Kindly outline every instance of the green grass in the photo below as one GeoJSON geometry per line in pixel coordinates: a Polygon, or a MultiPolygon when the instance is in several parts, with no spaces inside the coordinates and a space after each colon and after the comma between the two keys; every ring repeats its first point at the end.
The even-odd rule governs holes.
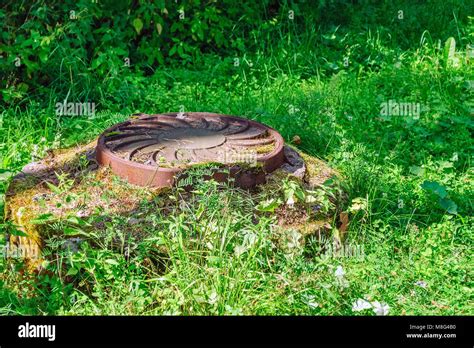
{"type": "MultiPolygon", "coordinates": [[[[350,223],[346,243],[363,249],[363,257],[326,256],[308,247],[297,247],[290,253],[274,244],[274,216],[265,213],[257,222],[253,219],[258,200],[237,189],[220,189],[212,182],[202,184],[201,190],[181,205],[178,191],[176,205],[171,212],[166,212],[147,202],[134,214],[144,219],[149,238],[138,241],[127,238],[128,216],[110,216],[94,243],[83,243],[79,252],[72,255],[62,252],[46,266],[49,271],[36,276],[22,276],[17,271],[21,264],[13,260],[0,260],[0,314],[169,314],[346,315],[375,314],[370,310],[354,312],[351,304],[362,298],[389,304],[391,315],[473,315],[472,253],[474,240],[472,143],[472,89],[467,84],[474,79],[472,62],[456,68],[444,66],[441,49],[434,43],[426,43],[403,51],[391,42],[376,38],[383,32],[367,34],[358,41],[368,44],[368,52],[360,52],[360,63],[343,67],[339,59],[332,68],[291,59],[282,67],[285,58],[263,53],[251,56],[252,66],[242,61],[239,67],[233,66],[233,58],[206,57],[206,65],[186,69],[169,66],[146,78],[136,74],[125,75],[118,90],[97,100],[95,117],[55,117],[54,104],[59,101],[51,89],[50,100],[27,98],[17,107],[6,107],[1,111],[0,136],[0,167],[15,172],[31,160],[34,151],[40,156],[47,148],[68,146],[93,139],[107,127],[126,118],[133,112],[164,112],[180,110],[218,112],[239,115],[265,123],[277,129],[289,143],[295,134],[301,138],[300,149],[327,161],[342,173],[344,186],[349,198],[343,209],[349,212],[350,223]],[[390,100],[421,103],[420,118],[396,116],[380,117],[380,104],[390,100]],[[446,190],[446,198],[427,188],[427,182],[436,182],[446,190]],[[168,249],[167,261],[160,262],[160,246],[168,249]],[[342,280],[334,274],[339,265],[346,273],[342,280]],[[456,205],[455,211],[446,212],[446,202],[456,205]],[[193,238],[200,241],[192,247],[188,244],[193,238]],[[414,285],[420,281],[426,283],[426,287],[414,285]],[[371,52],[381,52],[375,58],[371,52]],[[358,200],[363,206],[353,206],[358,200]]],[[[326,44],[327,56],[342,56],[343,39],[333,45],[326,44]]],[[[311,41],[308,36],[308,46],[289,46],[294,57],[305,57],[311,41]]],[[[48,248],[52,253],[58,250],[58,240],[50,239],[48,248]]],[[[83,96],[93,92],[84,89],[83,96]]]]}

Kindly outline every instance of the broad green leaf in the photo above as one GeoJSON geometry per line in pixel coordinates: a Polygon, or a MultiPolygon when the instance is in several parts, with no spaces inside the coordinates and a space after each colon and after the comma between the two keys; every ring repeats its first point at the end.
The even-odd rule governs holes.
{"type": "Polygon", "coordinates": [[[54,220],[53,215],[52,213],[47,213],[39,215],[35,218],[31,219],[30,222],[34,224],[43,224],[50,221],[54,220]]]}
{"type": "Polygon", "coordinates": [[[113,259],[107,259],[104,261],[108,264],[113,265],[119,265],[119,262],[117,260],[113,259]]]}
{"type": "Polygon", "coordinates": [[[439,203],[441,207],[451,214],[457,214],[457,206],[455,202],[445,197],[446,198],[440,198],[439,203]]]}
{"type": "Polygon", "coordinates": [[[90,224],[86,221],[83,219],[79,218],[75,216],[70,216],[65,220],[73,224],[75,224],[81,226],[90,226],[90,224]]]}
{"type": "Polygon", "coordinates": [[[77,268],[73,267],[71,267],[68,271],[66,275],[71,276],[73,276],[77,274],[79,270],[77,268]]]}
{"type": "Polygon", "coordinates": [[[305,197],[305,193],[302,188],[298,187],[295,191],[295,196],[299,199],[297,200],[304,201],[305,197]]]}
{"type": "Polygon", "coordinates": [[[39,53],[39,57],[40,59],[43,63],[47,61],[48,59],[48,52],[44,51],[42,51],[39,53]]]}
{"type": "Polygon", "coordinates": [[[169,56],[171,56],[175,54],[177,47],[176,43],[171,49],[169,52],[169,56]]]}
{"type": "Polygon", "coordinates": [[[141,34],[140,33],[143,27],[143,23],[140,18],[135,18],[133,21],[133,25],[135,29],[137,32],[137,34],[141,34]]]}
{"type": "Polygon", "coordinates": [[[46,182],[47,185],[50,190],[57,194],[60,194],[61,192],[62,191],[58,187],[53,184],[49,182],[46,182]]]}
{"type": "Polygon", "coordinates": [[[324,186],[331,186],[335,181],[335,177],[333,177],[335,176],[331,177],[324,182],[323,185],[324,186]]]}
{"type": "Polygon", "coordinates": [[[24,232],[20,230],[15,226],[11,224],[0,224],[0,230],[3,230],[10,234],[14,236],[26,236],[28,235],[24,232]]]}
{"type": "Polygon", "coordinates": [[[417,166],[410,166],[409,169],[410,173],[411,173],[418,176],[422,176],[424,175],[425,169],[421,167],[417,166]]]}
{"type": "Polygon", "coordinates": [[[432,181],[424,181],[421,186],[424,189],[430,191],[435,194],[439,196],[440,198],[444,198],[447,196],[447,192],[444,186],[443,186],[436,182],[432,181]]]}
{"type": "Polygon", "coordinates": [[[69,226],[66,226],[65,228],[64,226],[63,233],[66,235],[88,235],[82,229],[69,226]]]}
{"type": "Polygon", "coordinates": [[[256,208],[258,211],[267,212],[273,212],[278,208],[281,203],[282,202],[276,199],[269,199],[261,202],[256,206],[256,208]]]}

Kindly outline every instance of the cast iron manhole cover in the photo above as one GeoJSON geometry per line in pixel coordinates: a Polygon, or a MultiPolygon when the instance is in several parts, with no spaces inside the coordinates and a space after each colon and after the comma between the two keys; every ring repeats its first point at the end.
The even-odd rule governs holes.
{"type": "Polygon", "coordinates": [[[244,177],[243,187],[262,182],[265,173],[269,173],[281,166],[285,160],[283,148],[284,142],[280,134],[271,128],[253,121],[233,116],[209,113],[188,112],[190,113],[140,114],[125,122],[115,125],[103,132],[99,138],[96,152],[99,164],[110,166],[113,172],[133,184],[158,187],[171,186],[179,173],[195,164],[212,163],[226,164],[231,170],[231,175],[238,179],[244,164],[261,169],[252,171],[255,178],[244,177]]]}

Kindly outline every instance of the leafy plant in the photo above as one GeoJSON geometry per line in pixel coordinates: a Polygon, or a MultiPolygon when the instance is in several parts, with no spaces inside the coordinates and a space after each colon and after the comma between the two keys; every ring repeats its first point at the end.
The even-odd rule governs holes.
{"type": "Polygon", "coordinates": [[[441,185],[437,182],[431,181],[424,181],[421,185],[422,188],[430,192],[439,197],[439,205],[449,213],[452,214],[457,214],[457,206],[455,202],[448,198],[448,194],[445,187],[441,185]]]}
{"type": "Polygon", "coordinates": [[[274,212],[282,203],[283,202],[279,199],[272,198],[265,200],[264,200],[259,203],[256,207],[257,210],[263,212],[274,212]]]}

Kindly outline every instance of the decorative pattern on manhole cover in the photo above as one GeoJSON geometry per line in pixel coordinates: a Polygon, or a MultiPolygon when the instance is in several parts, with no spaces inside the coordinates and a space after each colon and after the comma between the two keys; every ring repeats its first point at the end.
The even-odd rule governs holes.
{"type": "Polygon", "coordinates": [[[233,116],[208,113],[191,113],[141,114],[134,116],[130,120],[116,125],[106,130],[99,138],[96,152],[98,161],[102,165],[109,165],[114,173],[124,178],[131,183],[144,186],[171,186],[176,175],[184,169],[196,164],[209,163],[219,163],[227,165],[236,173],[243,163],[262,168],[262,172],[271,172],[284,163],[283,140],[279,133],[269,127],[253,121],[233,116]]]}

